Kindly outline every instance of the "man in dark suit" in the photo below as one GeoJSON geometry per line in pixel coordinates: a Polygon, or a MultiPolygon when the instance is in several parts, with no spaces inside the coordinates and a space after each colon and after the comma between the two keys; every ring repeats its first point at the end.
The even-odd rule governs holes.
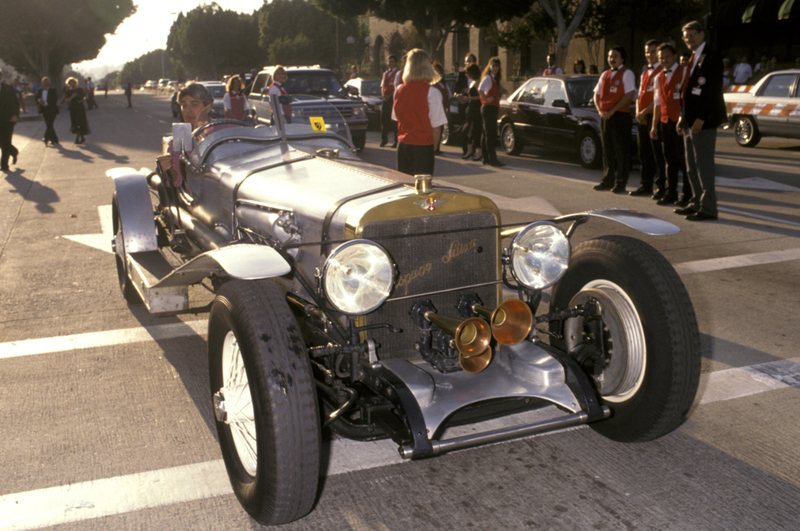
{"type": "Polygon", "coordinates": [[[681,116],[676,126],[683,136],[686,153],[687,174],[691,184],[693,196],[688,206],[681,209],[676,209],[676,213],[686,215],[686,219],[693,221],[716,220],[718,215],[715,187],[715,149],[718,126],[726,120],[726,108],[723,97],[723,66],[722,57],[706,45],[704,29],[700,22],[694,21],[683,26],[683,40],[693,53],[688,64],[688,80],[683,84],[681,100],[682,104],[681,116]]]}
{"type": "Polygon", "coordinates": [[[3,82],[3,76],[1,68],[0,71],[0,171],[9,171],[9,157],[15,165],[19,151],[12,145],[13,131],[14,127],[18,119],[20,111],[19,100],[16,92],[13,87],[8,84],[3,82]]]}
{"type": "Polygon", "coordinates": [[[42,78],[42,85],[37,94],[37,100],[39,107],[39,111],[43,116],[46,125],[46,129],[43,140],[45,146],[49,142],[55,145],[59,143],[58,137],[54,129],[54,121],[59,112],[58,103],[58,95],[56,89],[52,87],[49,77],[42,78]]]}

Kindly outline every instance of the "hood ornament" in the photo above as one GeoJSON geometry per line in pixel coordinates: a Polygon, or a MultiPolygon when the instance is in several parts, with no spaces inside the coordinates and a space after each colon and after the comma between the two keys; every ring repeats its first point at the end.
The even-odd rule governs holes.
{"type": "Polygon", "coordinates": [[[429,197],[426,199],[420,200],[415,202],[414,204],[420,206],[423,210],[430,211],[434,211],[446,202],[448,200],[433,197],[429,197]]]}

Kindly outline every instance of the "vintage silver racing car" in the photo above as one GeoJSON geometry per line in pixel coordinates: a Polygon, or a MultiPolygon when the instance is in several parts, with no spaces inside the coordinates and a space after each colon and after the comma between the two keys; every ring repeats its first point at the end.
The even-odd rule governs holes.
{"type": "Polygon", "coordinates": [[[695,314],[685,287],[669,262],[652,245],[624,236],[596,237],[572,248],[569,240],[582,223],[601,217],[651,235],[673,234],[677,226],[649,215],[623,210],[588,211],[524,224],[503,224],[498,208],[490,199],[432,183],[429,175],[412,177],[360,161],[347,137],[327,129],[318,115],[284,124],[279,111],[266,122],[216,121],[175,137],[186,179],[179,187],[172,186],[174,169],[161,157],[155,171],[114,168],[113,243],[121,291],[129,302],[143,302],[154,315],[209,312],[208,354],[212,399],[221,450],[234,491],[246,511],[261,524],[279,524],[299,519],[311,510],[318,491],[322,430],[356,440],[394,439],[403,458],[426,458],[454,450],[585,424],[616,441],[647,441],[670,433],[684,421],[697,391],[700,368],[700,340],[695,314]],[[443,436],[445,429],[555,404],[557,415],[548,419],[452,437],[443,436]],[[196,303],[200,285],[210,291],[203,304],[196,303]]]}

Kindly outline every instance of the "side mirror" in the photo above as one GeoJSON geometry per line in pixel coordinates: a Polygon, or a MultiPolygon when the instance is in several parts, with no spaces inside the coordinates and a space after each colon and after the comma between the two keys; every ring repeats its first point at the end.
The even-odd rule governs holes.
{"type": "Polygon", "coordinates": [[[556,108],[560,108],[564,109],[568,111],[570,110],[569,104],[564,100],[554,100],[552,104],[552,106],[556,108]]]}

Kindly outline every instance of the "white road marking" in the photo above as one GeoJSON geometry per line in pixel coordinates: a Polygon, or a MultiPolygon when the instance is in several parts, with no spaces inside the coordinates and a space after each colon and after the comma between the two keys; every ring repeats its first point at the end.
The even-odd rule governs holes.
{"type": "Polygon", "coordinates": [[[717,176],[715,179],[716,186],[736,188],[764,190],[796,192],[800,191],[800,187],[784,184],[760,177],[753,177],[741,179],[736,179],[717,176]]]}
{"type": "Polygon", "coordinates": [[[800,248],[791,249],[750,254],[686,262],[675,265],[675,269],[679,274],[700,273],[743,267],[753,266],[774,263],[800,259],[800,248]]]}
{"type": "Polygon", "coordinates": [[[153,340],[157,340],[206,334],[207,320],[174,323],[162,325],[77,334],[47,338],[31,339],[0,343],[0,359],[60,352],[81,349],[111,346],[153,340]]]}
{"type": "Polygon", "coordinates": [[[98,213],[100,221],[102,234],[64,235],[63,237],[75,242],[83,244],[107,253],[112,253],[111,242],[113,237],[112,209],[111,205],[106,205],[102,206],[98,206],[98,213]]]}
{"type": "Polygon", "coordinates": [[[701,394],[696,401],[696,405],[706,404],[748,396],[774,390],[800,386],[800,358],[781,360],[749,366],[718,371],[702,375],[700,386],[701,394]]]}
{"type": "Polygon", "coordinates": [[[770,216],[766,216],[746,211],[731,208],[722,206],[718,206],[718,211],[751,218],[776,223],[798,227],[800,227],[800,223],[770,216]]]}

